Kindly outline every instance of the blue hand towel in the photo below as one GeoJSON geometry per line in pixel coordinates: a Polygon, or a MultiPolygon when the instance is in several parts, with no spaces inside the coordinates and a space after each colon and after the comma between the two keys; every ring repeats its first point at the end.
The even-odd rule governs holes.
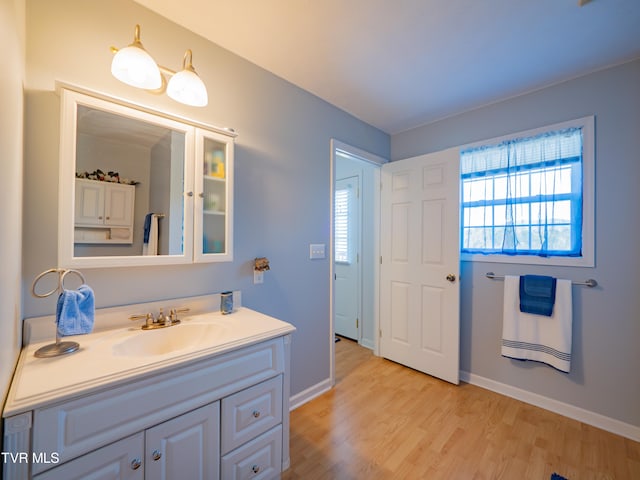
{"type": "Polygon", "coordinates": [[[57,331],[60,336],[71,335],[86,334],[91,332],[93,328],[95,309],[95,300],[93,291],[88,285],[83,284],[76,290],[63,290],[58,299],[56,311],[56,315],[57,331]]]}
{"type": "Polygon", "coordinates": [[[552,316],[556,293],[556,278],[547,276],[531,275],[520,276],[519,290],[520,300],[520,312],[548,316],[552,316]]]}
{"type": "Polygon", "coordinates": [[[145,217],[143,235],[143,243],[149,243],[150,228],[151,226],[152,213],[148,213],[145,217]]]}

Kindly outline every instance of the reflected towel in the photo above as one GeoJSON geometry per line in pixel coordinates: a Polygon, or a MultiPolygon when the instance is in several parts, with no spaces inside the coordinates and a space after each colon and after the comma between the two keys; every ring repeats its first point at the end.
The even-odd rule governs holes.
{"type": "Polygon", "coordinates": [[[520,276],[519,284],[520,311],[522,312],[540,315],[551,316],[552,315],[556,294],[556,279],[550,276],[530,275],[520,276]]]}
{"type": "Polygon", "coordinates": [[[95,300],[93,290],[87,285],[83,284],[76,290],[65,290],[59,295],[56,310],[56,317],[57,331],[60,336],[84,334],[90,333],[93,329],[95,309],[95,300]]]}
{"type": "Polygon", "coordinates": [[[504,293],[503,324],[502,346],[501,353],[506,357],[524,360],[531,360],[543,362],[561,371],[569,373],[570,369],[572,344],[572,290],[571,281],[558,279],[556,283],[556,298],[552,316],[544,316],[521,312],[519,308],[519,276],[505,276],[504,293]]]}
{"type": "Polygon", "coordinates": [[[145,218],[144,232],[143,255],[147,256],[150,255],[158,255],[158,214],[148,213],[145,218]]]}

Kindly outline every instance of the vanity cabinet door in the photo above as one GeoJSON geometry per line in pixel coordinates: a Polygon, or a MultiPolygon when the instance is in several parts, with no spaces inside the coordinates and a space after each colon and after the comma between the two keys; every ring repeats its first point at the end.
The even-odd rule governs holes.
{"type": "Polygon", "coordinates": [[[219,478],[220,460],[220,442],[219,438],[220,418],[220,402],[214,402],[151,428],[146,431],[145,474],[147,480],[164,479],[177,479],[210,480],[219,478]]]}
{"type": "Polygon", "coordinates": [[[113,443],[35,476],[33,480],[145,480],[145,471],[143,462],[144,444],[144,433],[139,433],[113,443]]]}
{"type": "Polygon", "coordinates": [[[233,138],[196,127],[195,170],[194,242],[194,261],[199,262],[209,262],[232,261],[233,255],[233,138]]]}

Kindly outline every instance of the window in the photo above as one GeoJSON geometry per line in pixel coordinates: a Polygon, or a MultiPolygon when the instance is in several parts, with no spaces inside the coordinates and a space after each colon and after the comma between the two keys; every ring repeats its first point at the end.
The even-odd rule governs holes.
{"type": "Polygon", "coordinates": [[[569,122],[490,141],[462,149],[461,154],[461,250],[464,259],[526,263],[538,263],[593,266],[593,119],[589,118],[569,122]]]}
{"type": "Polygon", "coordinates": [[[352,188],[340,188],[335,190],[334,212],[334,239],[335,261],[347,263],[351,262],[350,247],[351,242],[349,224],[351,197],[352,188]]]}

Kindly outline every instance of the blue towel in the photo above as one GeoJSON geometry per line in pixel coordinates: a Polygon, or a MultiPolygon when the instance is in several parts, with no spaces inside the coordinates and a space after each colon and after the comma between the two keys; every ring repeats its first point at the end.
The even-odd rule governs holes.
{"type": "Polygon", "coordinates": [[[149,243],[149,237],[150,233],[151,221],[153,213],[149,213],[145,216],[143,242],[145,244],[149,243]]]}
{"type": "Polygon", "coordinates": [[[526,313],[548,316],[552,316],[556,293],[556,279],[548,276],[526,275],[520,277],[519,289],[520,301],[520,311],[526,313]]]}
{"type": "Polygon", "coordinates": [[[63,290],[58,299],[56,311],[56,317],[57,331],[60,336],[71,335],[86,334],[91,332],[93,328],[95,309],[94,291],[88,285],[83,284],[76,290],[63,290]]]}

